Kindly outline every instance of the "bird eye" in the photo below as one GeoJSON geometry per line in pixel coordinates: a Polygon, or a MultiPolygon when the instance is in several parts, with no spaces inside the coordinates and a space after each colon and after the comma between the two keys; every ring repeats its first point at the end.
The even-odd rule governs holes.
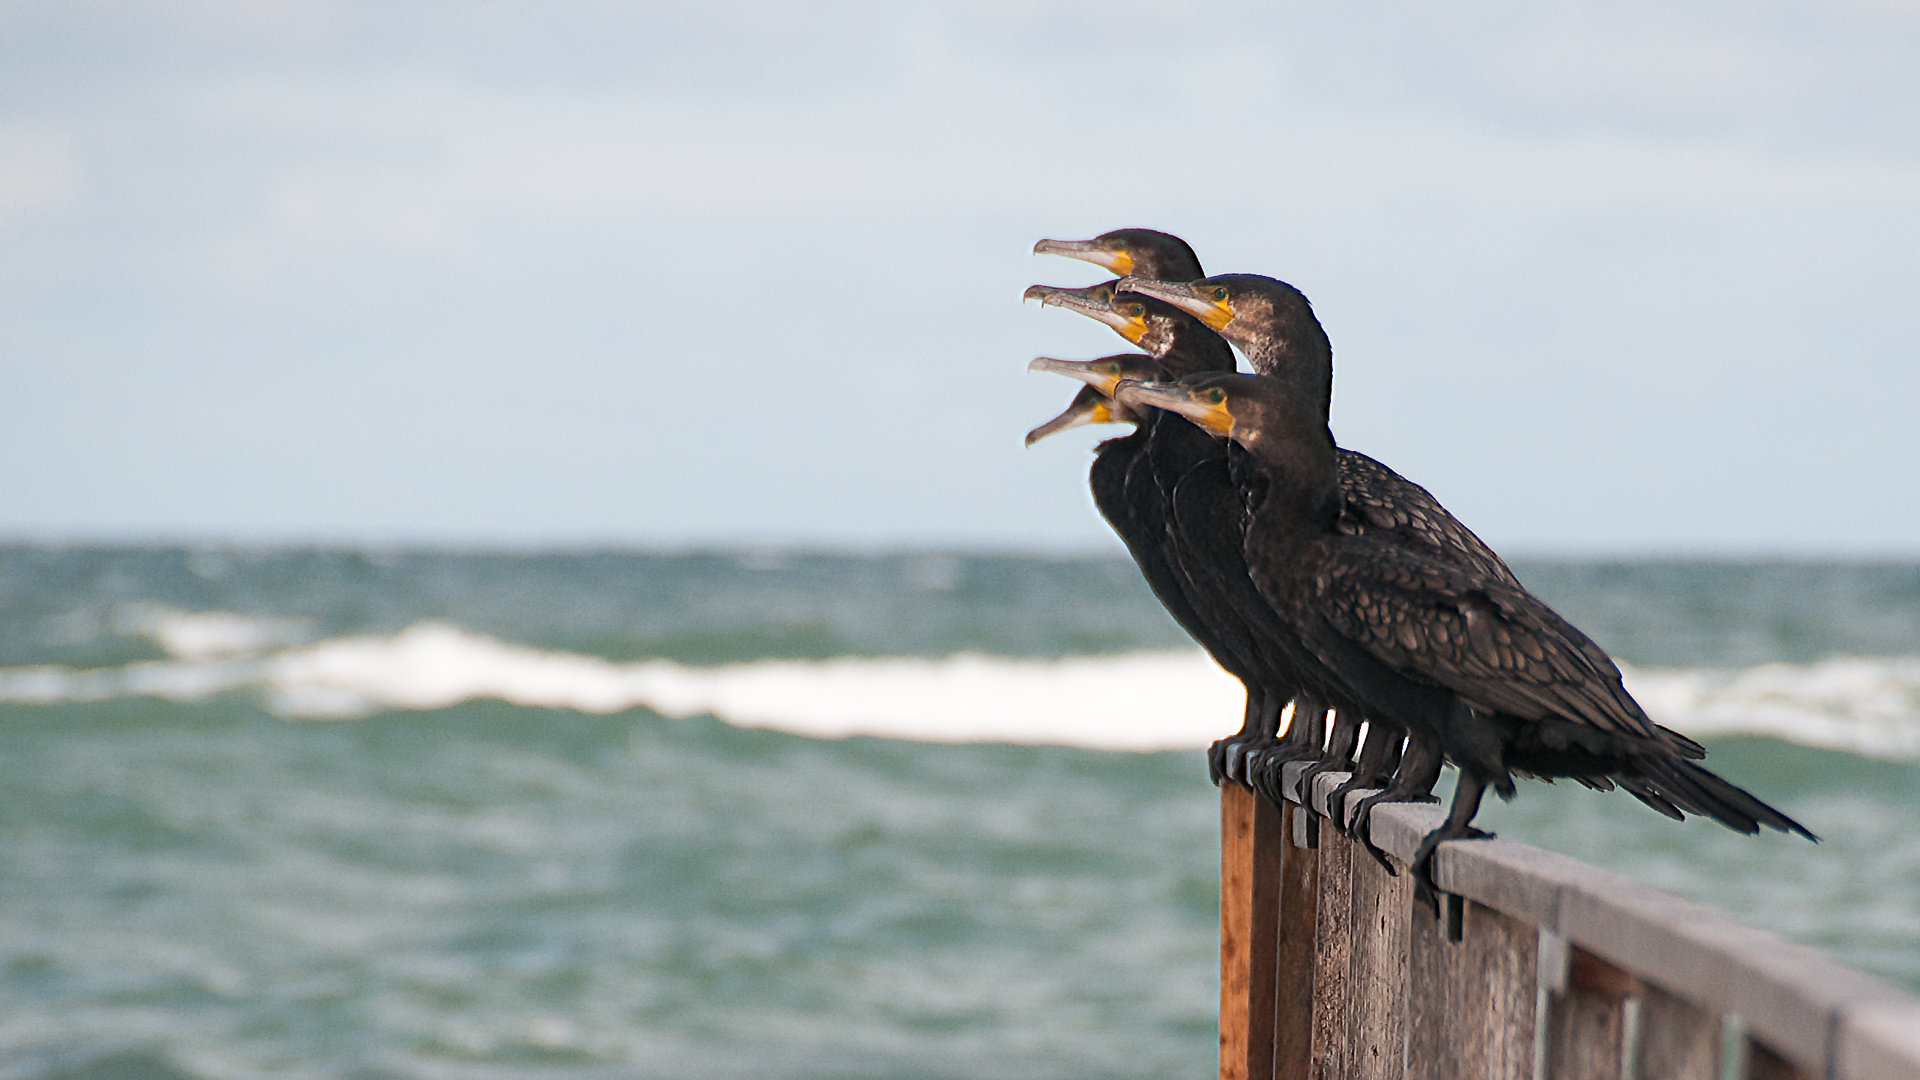
{"type": "Polygon", "coordinates": [[[1127,314],[1131,317],[1142,317],[1144,314],[1144,305],[1137,303],[1127,305],[1127,314]]]}
{"type": "Polygon", "coordinates": [[[1213,290],[1213,297],[1216,302],[1223,302],[1227,301],[1228,291],[1225,287],[1217,286],[1213,290]]]}
{"type": "Polygon", "coordinates": [[[1218,405],[1223,403],[1226,396],[1223,389],[1218,388],[1213,388],[1208,392],[1207,399],[1211,404],[1218,405]]]}
{"type": "Polygon", "coordinates": [[[1112,249],[1116,251],[1124,251],[1128,249],[1128,244],[1126,240],[1122,238],[1114,238],[1111,242],[1112,249]]]}

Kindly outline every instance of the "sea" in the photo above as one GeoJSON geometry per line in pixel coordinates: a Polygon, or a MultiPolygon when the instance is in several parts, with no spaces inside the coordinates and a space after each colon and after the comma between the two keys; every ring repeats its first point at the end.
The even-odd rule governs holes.
{"type": "MultiPolygon", "coordinates": [[[[1211,1074],[1217,1005],[1218,803],[1202,750],[1239,723],[1239,691],[1161,612],[1126,559],[926,551],[845,553],[777,549],[529,552],[228,546],[16,545],[0,546],[0,1080],[239,1078],[1137,1078],[1211,1074]]],[[[1655,718],[1706,743],[1710,766],[1808,824],[1823,842],[1663,819],[1621,795],[1525,781],[1512,804],[1488,803],[1479,823],[1720,909],[1920,991],[1920,562],[1521,560],[1520,578],[1622,661],[1629,686],[1655,718]]]]}

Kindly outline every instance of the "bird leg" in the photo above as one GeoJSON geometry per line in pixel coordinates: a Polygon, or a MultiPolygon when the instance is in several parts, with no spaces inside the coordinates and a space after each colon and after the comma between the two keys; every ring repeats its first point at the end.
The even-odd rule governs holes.
{"type": "Polygon", "coordinates": [[[1263,688],[1249,686],[1242,729],[1227,738],[1214,743],[1209,752],[1209,766],[1214,784],[1218,786],[1225,778],[1251,788],[1250,769],[1251,755],[1276,744],[1280,714],[1285,702],[1263,688]]]}
{"type": "Polygon", "coordinates": [[[1238,741],[1230,751],[1227,763],[1229,777],[1252,789],[1252,767],[1258,755],[1280,744],[1279,728],[1288,697],[1270,690],[1263,690],[1262,695],[1261,714],[1252,738],[1238,741]]]}
{"type": "Polygon", "coordinates": [[[1305,694],[1293,698],[1292,712],[1285,735],[1268,746],[1258,748],[1249,753],[1246,765],[1249,785],[1276,805],[1281,805],[1284,795],[1281,789],[1281,767],[1289,762],[1316,756],[1320,753],[1326,733],[1325,728],[1326,706],[1305,694]]]}
{"type": "Polygon", "coordinates": [[[1386,854],[1373,841],[1370,834],[1370,817],[1374,807],[1382,803],[1432,802],[1437,800],[1430,792],[1440,774],[1444,759],[1440,744],[1429,737],[1412,736],[1408,740],[1399,770],[1389,788],[1362,799],[1352,811],[1349,835],[1355,839],[1393,876],[1398,873],[1386,854]]]}
{"type": "Polygon", "coordinates": [[[1328,807],[1333,810],[1337,825],[1352,839],[1354,835],[1346,822],[1345,801],[1353,791],[1385,787],[1399,765],[1405,736],[1404,729],[1370,721],[1361,751],[1349,780],[1330,793],[1328,807]]]}
{"type": "Polygon", "coordinates": [[[1418,847],[1411,869],[1416,889],[1416,901],[1426,904],[1438,918],[1440,914],[1439,891],[1432,877],[1432,860],[1439,843],[1455,839],[1490,839],[1494,834],[1472,827],[1470,822],[1477,813],[1487,780],[1471,770],[1461,769],[1449,815],[1445,822],[1426,836],[1418,847]]]}
{"type": "Polygon", "coordinates": [[[1353,767],[1352,755],[1359,738],[1361,719],[1358,713],[1347,709],[1337,709],[1331,735],[1324,753],[1301,774],[1300,787],[1303,804],[1313,813],[1311,794],[1314,779],[1323,772],[1347,770],[1353,767]]]}

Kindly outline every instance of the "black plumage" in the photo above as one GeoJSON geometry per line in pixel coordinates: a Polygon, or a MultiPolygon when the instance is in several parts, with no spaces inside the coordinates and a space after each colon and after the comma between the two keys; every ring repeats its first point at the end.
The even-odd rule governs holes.
{"type": "Polygon", "coordinates": [[[1230,438],[1247,452],[1242,467],[1258,475],[1258,503],[1252,506],[1246,533],[1246,558],[1257,588],[1296,632],[1311,661],[1302,674],[1443,748],[1462,773],[1447,821],[1422,841],[1413,869],[1424,894],[1432,897],[1431,852],[1446,839],[1482,835],[1470,825],[1486,787],[1510,798],[1514,775],[1581,778],[1600,786],[1615,783],[1670,817],[1698,813],[1747,834],[1765,827],[1814,838],[1802,825],[1695,763],[1705,753],[1697,743],[1652,722],[1624,689],[1618,669],[1603,650],[1516,583],[1441,559],[1390,534],[1344,529],[1337,452],[1320,403],[1273,378],[1218,373],[1163,386],[1122,385],[1116,399],[1129,408],[1172,408],[1230,438]]]}
{"type": "MultiPolygon", "coordinates": [[[[1155,568],[1169,575],[1198,625],[1186,627],[1247,689],[1247,704],[1241,729],[1210,747],[1209,770],[1216,783],[1225,778],[1245,782],[1242,764],[1250,755],[1280,746],[1296,757],[1318,754],[1324,705],[1299,695],[1300,685],[1284,650],[1270,639],[1271,611],[1250,584],[1243,560],[1242,514],[1223,443],[1183,420],[1157,412],[1141,421],[1147,446],[1127,473],[1127,500],[1136,530],[1162,538],[1156,568],[1134,555],[1151,583],[1155,568]],[[1277,735],[1282,710],[1291,700],[1295,716],[1285,743],[1277,735]]],[[[1150,297],[1130,296],[1116,303],[1111,282],[1082,289],[1031,287],[1025,296],[1094,317],[1147,351],[1171,377],[1235,369],[1233,350],[1223,338],[1174,306],[1150,297]]],[[[1122,230],[1087,241],[1042,241],[1034,250],[1083,258],[1118,272],[1198,277],[1202,271],[1190,248],[1176,237],[1146,230],[1122,230]]]]}
{"type": "MultiPolygon", "coordinates": [[[[1287,283],[1261,275],[1234,274],[1189,281],[1154,281],[1136,277],[1121,280],[1116,304],[1133,295],[1146,295],[1175,306],[1240,347],[1257,373],[1274,379],[1298,400],[1318,409],[1323,425],[1331,409],[1332,355],[1330,340],[1305,295],[1287,283]]],[[[1372,535],[1518,588],[1518,583],[1502,559],[1422,487],[1365,454],[1337,449],[1338,528],[1355,535],[1372,535]]],[[[1423,733],[1403,731],[1391,718],[1366,716],[1353,703],[1340,713],[1323,755],[1307,776],[1329,769],[1353,769],[1336,802],[1350,791],[1393,783],[1355,808],[1348,822],[1353,833],[1365,840],[1365,820],[1378,802],[1426,799],[1439,775],[1441,756],[1437,746],[1419,747],[1402,762],[1398,743],[1404,738],[1424,738],[1423,733]],[[1354,761],[1362,720],[1369,721],[1369,751],[1354,761]]],[[[1279,766],[1298,755],[1280,751],[1257,759],[1250,768],[1256,787],[1279,799],[1279,766]]],[[[1237,477],[1249,497],[1257,497],[1258,474],[1237,477]]]]}

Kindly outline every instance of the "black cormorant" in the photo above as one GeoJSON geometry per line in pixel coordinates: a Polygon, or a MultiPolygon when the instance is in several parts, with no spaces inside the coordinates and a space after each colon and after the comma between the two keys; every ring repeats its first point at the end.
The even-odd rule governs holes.
{"type": "Polygon", "coordinates": [[[1247,560],[1259,590],[1295,629],[1319,666],[1310,674],[1355,697],[1370,716],[1385,717],[1437,741],[1461,772],[1449,816],[1418,847],[1412,870],[1424,898],[1435,902],[1430,865],[1435,846],[1448,839],[1488,835],[1470,826],[1486,787],[1510,799],[1515,775],[1615,782],[1652,808],[1680,820],[1687,811],[1710,817],[1735,830],[1753,834],[1762,826],[1814,838],[1802,825],[1695,763],[1706,751],[1691,739],[1653,723],[1624,689],[1618,669],[1603,650],[1521,587],[1400,542],[1391,534],[1343,529],[1337,452],[1321,401],[1275,378],[1219,373],[1191,377],[1174,384],[1122,384],[1115,393],[1122,406],[1169,408],[1230,439],[1246,451],[1245,467],[1261,481],[1246,531],[1247,560]]]}
{"type": "MultiPolygon", "coordinates": [[[[1323,424],[1331,406],[1332,362],[1330,341],[1306,297],[1290,284],[1262,275],[1231,274],[1190,281],[1155,281],[1136,276],[1120,281],[1116,304],[1130,295],[1147,295],[1181,309],[1240,348],[1256,372],[1276,379],[1299,400],[1318,403],[1323,424]]],[[[1368,455],[1342,449],[1336,452],[1342,529],[1359,534],[1380,534],[1402,545],[1516,588],[1520,586],[1503,560],[1424,489],[1368,455]]],[[[1368,746],[1341,792],[1393,783],[1356,806],[1346,826],[1379,858],[1366,837],[1365,820],[1379,802],[1427,799],[1443,765],[1438,747],[1414,737],[1403,762],[1398,760],[1399,734],[1390,719],[1371,718],[1368,746]]],[[[1351,710],[1340,717],[1321,762],[1313,770],[1348,768],[1362,718],[1351,710]]],[[[1262,788],[1278,799],[1278,767],[1284,756],[1260,762],[1256,772],[1262,788]]]]}
{"type": "MultiPolygon", "coordinates": [[[[1290,757],[1312,756],[1320,751],[1325,706],[1299,695],[1299,684],[1283,651],[1264,639],[1261,627],[1274,619],[1264,600],[1252,589],[1243,562],[1242,515],[1223,447],[1208,434],[1179,419],[1154,412],[1141,422],[1148,444],[1128,472],[1127,501],[1140,530],[1163,537],[1160,565],[1184,593],[1185,606],[1200,624],[1187,629],[1248,688],[1243,728],[1209,748],[1209,771],[1216,784],[1223,778],[1247,782],[1242,764],[1248,753],[1282,745],[1293,749],[1290,757]],[[1276,737],[1281,713],[1291,699],[1294,715],[1285,742],[1276,737]],[[1241,669],[1222,658],[1230,652],[1241,669]]],[[[1137,295],[1116,304],[1111,282],[1079,289],[1033,286],[1024,296],[1095,318],[1152,355],[1169,378],[1235,368],[1234,352],[1224,339],[1172,305],[1137,295]]],[[[1062,254],[1092,262],[1114,272],[1196,277],[1203,271],[1191,248],[1176,236],[1151,230],[1125,228],[1085,241],[1044,240],[1034,246],[1036,253],[1062,254]]],[[[1148,564],[1141,568],[1154,581],[1148,564]]]]}

